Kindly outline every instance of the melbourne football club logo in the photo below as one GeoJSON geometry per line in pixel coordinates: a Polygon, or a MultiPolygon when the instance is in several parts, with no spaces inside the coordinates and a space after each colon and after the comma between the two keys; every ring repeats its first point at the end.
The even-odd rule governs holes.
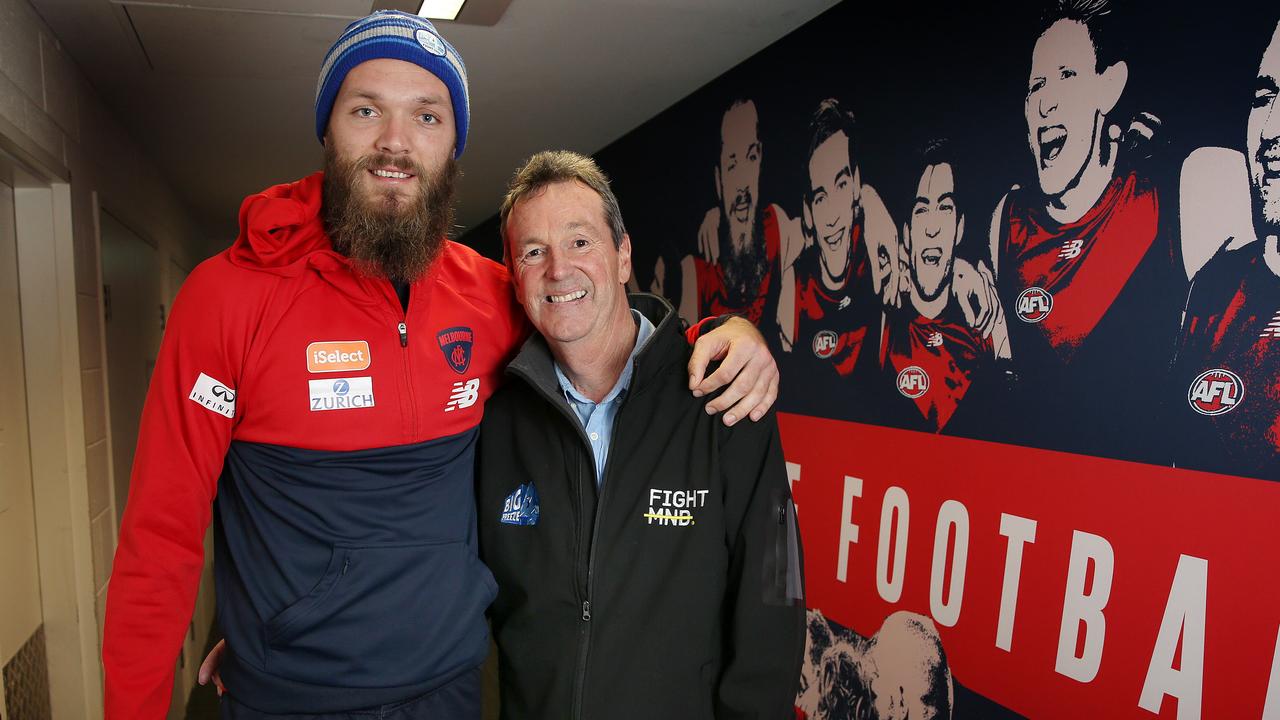
{"type": "Polygon", "coordinates": [[[1227,369],[1217,368],[1203,372],[1191,384],[1188,391],[1188,402],[1196,412],[1209,416],[1219,415],[1229,412],[1237,407],[1243,398],[1244,386],[1239,376],[1227,369]]]}
{"type": "Polygon", "coordinates": [[[534,484],[530,482],[521,485],[505,498],[501,515],[500,522],[504,524],[527,526],[537,525],[540,514],[540,502],[538,493],[534,484]]]}
{"type": "Polygon", "coordinates": [[[815,356],[821,359],[826,359],[835,354],[837,347],[838,337],[836,333],[830,330],[821,330],[815,334],[812,343],[812,349],[815,356]]]}
{"type": "Polygon", "coordinates": [[[909,366],[899,373],[897,379],[897,387],[899,392],[908,398],[915,399],[924,395],[929,390],[930,382],[928,374],[921,368],[917,366],[909,366]]]}
{"type": "Polygon", "coordinates": [[[471,358],[474,335],[470,327],[452,327],[440,331],[437,335],[439,345],[449,366],[457,373],[462,374],[467,371],[471,358]]]}
{"type": "Polygon", "coordinates": [[[1045,319],[1052,312],[1053,302],[1052,295],[1047,291],[1038,287],[1030,287],[1021,292],[1016,300],[1015,311],[1020,320],[1030,323],[1038,323],[1045,319]]]}

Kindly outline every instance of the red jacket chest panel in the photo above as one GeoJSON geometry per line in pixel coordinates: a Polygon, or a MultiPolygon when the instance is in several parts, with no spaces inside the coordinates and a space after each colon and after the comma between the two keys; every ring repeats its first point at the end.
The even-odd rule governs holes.
{"type": "Polygon", "coordinates": [[[309,448],[343,450],[413,443],[460,433],[479,424],[485,399],[492,393],[514,348],[508,304],[485,302],[453,290],[445,281],[434,278],[413,287],[408,313],[403,312],[387,286],[383,297],[357,299],[322,281],[284,290],[283,308],[269,326],[261,329],[248,358],[238,398],[242,411],[235,435],[236,439],[309,448]]]}

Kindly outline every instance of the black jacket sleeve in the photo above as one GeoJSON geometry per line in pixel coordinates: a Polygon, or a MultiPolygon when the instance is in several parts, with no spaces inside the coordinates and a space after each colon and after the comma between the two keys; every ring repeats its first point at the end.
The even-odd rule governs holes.
{"type": "Polygon", "coordinates": [[[716,717],[720,720],[744,718],[781,720],[794,717],[794,705],[804,645],[805,615],[802,555],[794,505],[791,500],[776,418],[771,412],[757,423],[742,423],[725,430],[720,449],[720,464],[725,485],[726,529],[730,559],[724,622],[724,663],[715,697],[716,717]]]}

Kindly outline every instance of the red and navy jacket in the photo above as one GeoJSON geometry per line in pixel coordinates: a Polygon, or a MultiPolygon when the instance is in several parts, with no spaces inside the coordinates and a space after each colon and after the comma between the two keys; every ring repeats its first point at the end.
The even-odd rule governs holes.
{"type": "Polygon", "coordinates": [[[217,610],[231,650],[220,671],[236,700],[261,711],[318,713],[373,706],[423,694],[482,663],[489,647],[483,612],[497,593],[492,576],[477,558],[473,479],[475,442],[483,406],[528,329],[504,268],[450,241],[422,279],[414,282],[406,312],[388,281],[363,275],[331,247],[320,220],[322,177],[319,173],[247,198],[240,212],[240,236],[232,247],[201,264],[187,280],[174,306],[148,393],[108,598],[104,646],[107,718],[161,718],[167,713],[176,658],[191,615],[203,562],[203,542],[214,498],[217,610]]]}
{"type": "Polygon", "coordinates": [[[1176,441],[1170,444],[1176,466],[1275,480],[1280,479],[1280,371],[1276,361],[1280,356],[1280,275],[1266,264],[1264,254],[1267,240],[1259,240],[1233,251],[1224,247],[1197,273],[1189,294],[1181,337],[1173,365],[1167,403],[1177,428],[1176,441]]]}

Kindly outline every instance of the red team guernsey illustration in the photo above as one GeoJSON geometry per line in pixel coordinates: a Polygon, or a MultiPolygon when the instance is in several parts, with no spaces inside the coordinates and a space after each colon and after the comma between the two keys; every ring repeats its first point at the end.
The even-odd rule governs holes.
{"type": "MultiPolygon", "coordinates": [[[[1280,480],[1280,99],[1280,27],[1278,23],[1259,64],[1247,126],[1244,165],[1247,171],[1252,227],[1243,247],[1233,243],[1238,238],[1222,237],[1219,251],[1196,273],[1188,298],[1182,333],[1174,360],[1168,400],[1178,424],[1175,461],[1179,466],[1280,480]]],[[[1225,177],[1211,177],[1209,181],[1237,188],[1225,177]]]]}
{"type": "Polygon", "coordinates": [[[994,351],[990,339],[984,339],[968,325],[954,303],[950,303],[940,316],[932,318],[911,311],[886,322],[882,347],[884,365],[897,393],[911,403],[919,415],[910,419],[900,418],[905,427],[937,432],[942,431],[960,406],[980,370],[990,365],[994,351]]]}
{"type": "Polygon", "coordinates": [[[1280,256],[1275,235],[1237,250],[1217,254],[1196,276],[1188,304],[1183,333],[1175,359],[1170,402],[1183,430],[1176,446],[1178,464],[1192,468],[1280,480],[1280,372],[1276,371],[1280,352],[1280,256]]]}
{"type": "Polygon", "coordinates": [[[701,257],[693,257],[697,287],[699,314],[713,308],[716,314],[741,314],[757,326],[765,316],[767,301],[774,292],[781,246],[777,207],[769,205],[761,212],[760,233],[764,240],[762,267],[755,287],[735,287],[726,277],[726,268],[718,263],[714,264],[701,257]]]}
{"type": "Polygon", "coordinates": [[[1010,310],[1015,319],[1036,329],[1067,365],[1108,311],[1156,239],[1159,218],[1156,194],[1150,183],[1133,172],[1113,178],[1095,205],[1078,220],[1058,224],[1041,205],[1027,203],[1021,194],[1011,194],[1006,205],[1007,238],[1001,249],[1002,262],[1008,262],[1018,293],[1010,310]]]}
{"type": "Polygon", "coordinates": [[[854,261],[846,263],[845,273],[829,288],[823,280],[825,268],[816,246],[803,251],[795,264],[795,302],[796,352],[809,352],[817,359],[829,363],[838,375],[846,377],[852,374],[858,362],[870,328],[868,320],[871,315],[865,311],[867,304],[875,301],[874,292],[870,290],[870,275],[869,264],[862,248],[862,227],[859,223],[850,232],[850,251],[854,261]],[[859,307],[854,309],[855,295],[859,307]]]}

